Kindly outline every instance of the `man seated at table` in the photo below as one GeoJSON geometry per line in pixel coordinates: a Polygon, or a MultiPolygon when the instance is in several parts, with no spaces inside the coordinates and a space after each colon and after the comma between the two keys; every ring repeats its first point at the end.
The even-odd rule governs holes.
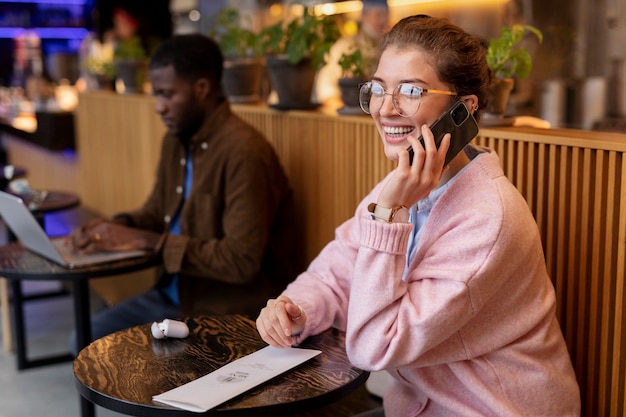
{"type": "MultiPolygon", "coordinates": [[[[153,54],[149,68],[149,77],[156,100],[156,108],[168,130],[164,138],[154,188],[142,208],[116,215],[111,219],[91,222],[73,232],[71,240],[75,250],[84,251],[144,249],[158,253],[162,260],[157,285],[151,290],[99,312],[92,320],[92,335],[94,339],[135,325],[193,314],[219,314],[240,313],[255,316],[270,294],[277,295],[296,274],[298,257],[294,250],[297,246],[291,232],[295,231],[292,194],[287,178],[272,147],[263,135],[234,114],[221,89],[223,56],[214,41],[202,35],[177,35],[162,44],[153,54]]],[[[73,334],[71,349],[76,350],[73,334]]]]}

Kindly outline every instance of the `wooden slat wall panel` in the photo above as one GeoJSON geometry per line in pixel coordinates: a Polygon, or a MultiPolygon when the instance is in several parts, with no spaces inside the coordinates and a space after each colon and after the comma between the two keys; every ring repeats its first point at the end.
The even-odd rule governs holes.
{"type": "Polygon", "coordinates": [[[615,294],[615,321],[613,325],[612,333],[614,337],[612,354],[614,359],[611,363],[610,400],[610,416],[626,415],[626,352],[626,308],[624,308],[626,290],[625,286],[626,234],[626,217],[624,213],[626,205],[626,166],[620,158],[620,163],[617,169],[621,174],[619,178],[620,186],[619,198],[620,205],[619,220],[614,223],[620,225],[617,231],[618,241],[615,245],[619,248],[616,253],[617,259],[617,264],[615,276],[615,289],[611,288],[608,290],[615,294]]]}
{"type": "Polygon", "coordinates": [[[85,186],[79,191],[84,204],[94,208],[105,215],[109,216],[124,210],[132,209],[143,204],[152,188],[160,151],[161,139],[166,130],[154,109],[154,103],[152,97],[137,95],[122,95],[111,93],[81,93],[76,111],[76,128],[78,141],[79,165],[80,176],[85,186]]]}

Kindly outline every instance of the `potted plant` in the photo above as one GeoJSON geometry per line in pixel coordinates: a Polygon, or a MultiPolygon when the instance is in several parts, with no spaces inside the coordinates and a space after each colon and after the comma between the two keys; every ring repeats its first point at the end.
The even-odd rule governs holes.
{"type": "Polygon", "coordinates": [[[366,114],[360,110],[359,98],[359,88],[360,84],[367,81],[372,67],[372,62],[364,57],[363,51],[359,48],[353,47],[348,51],[341,54],[338,63],[342,71],[342,75],[338,82],[341,96],[344,106],[338,110],[339,114],[366,114]]]}
{"type": "Polygon", "coordinates": [[[125,93],[139,93],[143,92],[143,85],[146,79],[147,63],[147,54],[138,36],[133,36],[119,42],[115,47],[113,55],[113,62],[117,76],[123,81],[125,93]]]}
{"type": "Polygon", "coordinates": [[[218,14],[215,26],[210,35],[218,44],[224,56],[223,86],[225,93],[231,102],[236,103],[256,102],[260,100],[261,86],[265,64],[263,58],[263,48],[260,35],[242,26],[242,19],[238,10],[234,8],[224,8],[218,14]]]}
{"type": "Polygon", "coordinates": [[[528,50],[520,44],[528,32],[534,34],[541,44],[543,38],[542,31],[530,25],[517,24],[502,28],[499,37],[490,39],[487,52],[487,63],[494,77],[489,105],[485,110],[487,115],[503,117],[510,93],[514,86],[514,77],[524,79],[529,75],[532,69],[532,57],[528,50]]]}
{"type": "Polygon", "coordinates": [[[88,74],[94,78],[99,89],[109,90],[113,90],[113,84],[116,74],[112,59],[106,59],[93,56],[87,58],[84,62],[84,68],[87,74],[88,74]]]}
{"type": "Polygon", "coordinates": [[[326,63],[327,56],[330,49],[340,36],[340,32],[332,17],[326,15],[316,16],[312,7],[303,7],[303,14],[287,22],[281,21],[263,29],[261,33],[262,41],[265,46],[265,53],[268,72],[272,85],[278,96],[279,103],[273,107],[284,109],[306,109],[313,108],[318,105],[311,102],[311,95],[317,71],[326,63]]]}

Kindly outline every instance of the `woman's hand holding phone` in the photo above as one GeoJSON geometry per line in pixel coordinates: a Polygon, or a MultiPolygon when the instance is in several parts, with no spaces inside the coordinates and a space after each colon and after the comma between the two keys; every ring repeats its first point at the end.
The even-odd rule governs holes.
{"type": "Polygon", "coordinates": [[[393,176],[383,189],[378,199],[378,204],[384,207],[412,206],[418,201],[426,196],[437,187],[442,175],[448,169],[444,165],[451,138],[449,133],[444,135],[438,149],[435,143],[435,138],[429,126],[425,124],[421,128],[421,135],[424,141],[424,147],[413,132],[408,139],[414,151],[413,161],[411,165],[408,150],[402,150],[398,152],[398,166],[393,176]]]}

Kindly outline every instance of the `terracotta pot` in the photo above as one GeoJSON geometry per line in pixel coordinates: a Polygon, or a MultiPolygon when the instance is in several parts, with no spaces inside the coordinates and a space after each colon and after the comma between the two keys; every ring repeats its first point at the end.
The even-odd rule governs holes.
{"type": "Polygon", "coordinates": [[[363,78],[357,77],[343,77],[338,80],[338,83],[342,99],[344,106],[338,110],[338,113],[344,115],[368,115],[360,109],[359,98],[359,85],[367,80],[363,78]]]}
{"type": "Polygon", "coordinates": [[[124,85],[124,93],[143,93],[143,87],[147,74],[147,60],[116,60],[114,63],[116,73],[119,79],[121,79],[124,85]]]}
{"type": "Polygon", "coordinates": [[[492,82],[488,106],[485,110],[486,117],[497,117],[499,118],[504,117],[506,110],[510,94],[514,86],[514,78],[506,78],[504,79],[496,79],[492,82]]]}
{"type": "Polygon", "coordinates": [[[115,86],[114,80],[111,78],[103,75],[99,75],[99,74],[94,76],[94,77],[96,83],[96,87],[101,90],[112,91],[114,90],[115,86]]]}
{"type": "Polygon", "coordinates": [[[231,103],[253,103],[261,100],[261,85],[265,68],[265,63],[263,59],[245,58],[234,60],[226,60],[224,63],[224,69],[222,82],[225,93],[231,103]]]}
{"type": "Polygon", "coordinates": [[[311,63],[311,59],[306,58],[295,64],[291,64],[286,57],[272,57],[268,56],[266,59],[268,73],[272,86],[278,97],[278,104],[272,106],[281,109],[311,109],[317,107],[317,104],[312,103],[311,99],[316,73],[311,63]]]}
{"type": "Polygon", "coordinates": [[[367,80],[362,78],[346,77],[344,78],[340,78],[338,82],[341,94],[342,101],[346,107],[353,107],[360,108],[359,99],[359,85],[367,80]]]}

